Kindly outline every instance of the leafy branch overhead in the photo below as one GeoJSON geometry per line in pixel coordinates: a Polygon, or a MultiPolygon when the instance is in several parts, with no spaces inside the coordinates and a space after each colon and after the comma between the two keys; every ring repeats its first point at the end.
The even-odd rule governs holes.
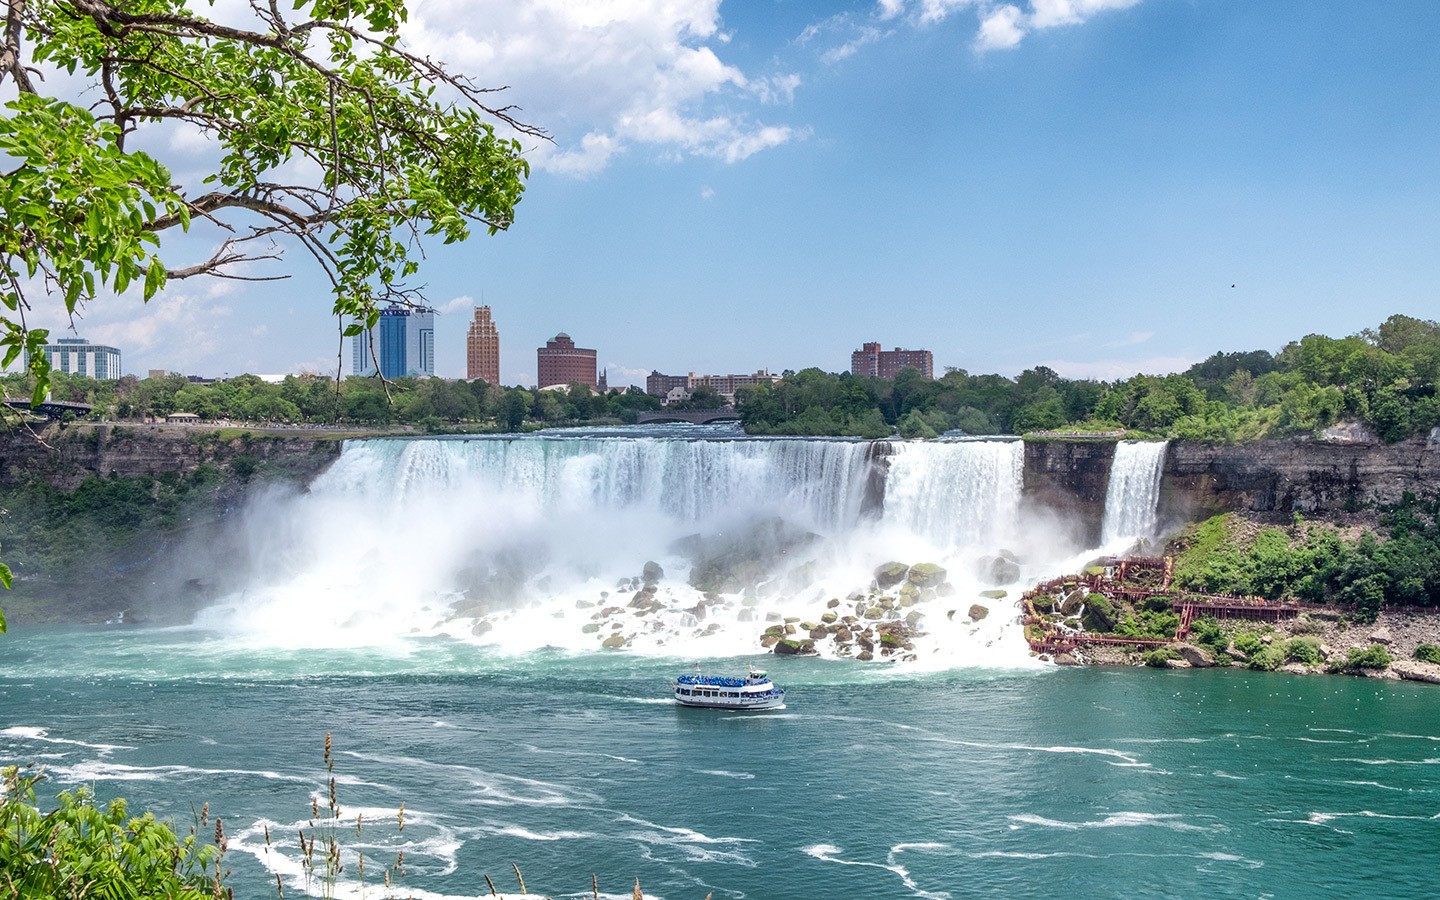
{"type": "Polygon", "coordinates": [[[214,21],[189,10],[183,0],[9,0],[0,50],[0,90],[13,84],[18,94],[0,119],[0,347],[6,365],[27,350],[38,399],[44,392],[49,371],[39,349],[49,338],[45,330],[26,326],[35,303],[58,297],[72,319],[101,292],[140,286],[147,301],[170,281],[198,276],[267,281],[249,265],[299,245],[332,285],[334,310],[353,335],[376,324],[382,304],[425,302],[414,284],[424,236],[460,242],[478,225],[493,234],[511,224],[529,172],[518,137],[547,138],[541,130],[516,119],[516,107],[494,103],[497,92],[405,48],[398,35],[407,13],[400,0],[299,0],[287,14],[272,0],[232,11],[246,22],[214,21]],[[137,133],[145,129],[186,129],[205,136],[213,169],[198,185],[177,185],[163,162],[135,146],[137,133]],[[193,225],[215,230],[214,250],[195,260],[174,260],[161,236],[193,225]],[[82,76],[90,82],[89,108],[45,94],[44,71],[82,76]]]}

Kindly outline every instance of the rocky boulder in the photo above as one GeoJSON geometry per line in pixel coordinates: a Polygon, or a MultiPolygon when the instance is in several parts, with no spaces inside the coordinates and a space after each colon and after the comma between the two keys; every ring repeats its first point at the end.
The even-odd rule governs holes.
{"type": "Polygon", "coordinates": [[[979,561],[977,575],[984,581],[997,586],[1012,584],[1018,581],[1020,577],[1020,568],[1017,562],[1012,558],[1004,555],[984,557],[979,561]]]}
{"type": "Polygon", "coordinates": [[[643,581],[648,584],[652,584],[664,577],[664,570],[659,564],[653,561],[647,561],[644,565],[642,572],[643,581]]]}
{"type": "Polygon", "coordinates": [[[907,578],[909,582],[919,588],[934,588],[945,582],[947,571],[941,566],[931,563],[922,563],[910,567],[907,578]]]}
{"type": "Polygon", "coordinates": [[[1207,668],[1214,666],[1214,661],[1206,651],[1201,648],[1188,644],[1180,643],[1171,646],[1192,668],[1207,668]]]}
{"type": "Polygon", "coordinates": [[[888,589],[904,581],[910,569],[906,564],[896,561],[892,561],[881,565],[874,570],[874,576],[878,587],[882,589],[888,589]]]}
{"type": "Polygon", "coordinates": [[[987,617],[989,612],[988,608],[979,604],[973,604],[969,607],[968,614],[970,619],[977,622],[987,617]]]}
{"type": "Polygon", "coordinates": [[[777,655],[816,655],[818,651],[816,651],[813,640],[781,639],[774,646],[772,652],[777,655]]]}
{"type": "Polygon", "coordinates": [[[626,639],[621,635],[615,634],[605,638],[601,645],[603,649],[612,650],[623,649],[627,643],[626,639]]]}

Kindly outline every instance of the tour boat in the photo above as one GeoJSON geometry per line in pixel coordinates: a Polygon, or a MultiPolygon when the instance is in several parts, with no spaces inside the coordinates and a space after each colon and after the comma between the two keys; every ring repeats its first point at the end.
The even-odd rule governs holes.
{"type": "Polygon", "coordinates": [[[739,710],[775,709],[783,705],[785,691],[774,684],[763,671],[750,669],[746,677],[709,676],[698,673],[678,676],[673,683],[675,701],[683,705],[704,708],[739,710]]]}

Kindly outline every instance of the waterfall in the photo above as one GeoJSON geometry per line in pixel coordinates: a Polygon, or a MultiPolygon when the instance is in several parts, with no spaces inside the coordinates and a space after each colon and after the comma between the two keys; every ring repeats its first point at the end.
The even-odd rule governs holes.
{"type": "Polygon", "coordinates": [[[1001,541],[1011,538],[1020,506],[1024,455],[1022,442],[1013,440],[918,443],[901,443],[894,446],[885,487],[884,522],[927,536],[935,543],[951,548],[1001,541]]]}
{"type": "MultiPolygon", "coordinates": [[[[249,564],[229,567],[243,587],[197,617],[200,625],[253,635],[265,643],[372,645],[410,635],[447,635],[517,651],[546,646],[593,652],[604,638],[620,637],[628,649],[706,654],[757,652],[760,634],[777,622],[859,616],[854,597],[870,591],[878,564],[934,562],[949,572],[946,588],[923,597],[931,641],[971,647],[966,663],[1010,664],[1028,659],[1012,615],[998,614],[977,625],[965,614],[990,584],[977,575],[979,558],[1014,544],[1022,482],[1023,448],[1019,441],[867,442],[822,439],[688,438],[540,434],[520,437],[383,439],[347,442],[339,459],[302,494],[262,497],[245,510],[249,564]],[[641,580],[652,562],[664,573],[641,580]]],[[[910,616],[913,597],[885,608],[885,622],[910,616]]]]}
{"type": "Polygon", "coordinates": [[[1157,525],[1157,509],[1165,456],[1168,442],[1121,441],[1117,445],[1111,468],[1102,527],[1102,546],[1123,538],[1154,538],[1157,525]]]}

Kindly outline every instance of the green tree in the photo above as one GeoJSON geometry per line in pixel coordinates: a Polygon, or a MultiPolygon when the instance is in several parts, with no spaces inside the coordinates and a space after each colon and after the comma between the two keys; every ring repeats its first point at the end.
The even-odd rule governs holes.
{"type": "Polygon", "coordinates": [[[422,303],[411,281],[418,271],[416,236],[435,235],[447,243],[465,239],[476,224],[493,232],[510,225],[529,170],[517,140],[496,135],[496,125],[543,138],[541,131],[516,121],[481,86],[402,46],[398,32],[407,15],[402,0],[300,0],[292,4],[249,4],[249,23],[221,24],[198,15],[180,0],[21,0],[9,3],[0,46],[0,88],[17,93],[0,118],[0,153],[9,159],[0,187],[0,346],[6,366],[26,350],[36,399],[48,388],[49,368],[39,348],[49,334],[25,325],[31,304],[53,295],[71,317],[107,290],[123,294],[133,283],[147,302],[171,281],[198,276],[269,277],[237,265],[276,258],[275,246],[298,245],[327,275],[333,308],[348,335],[376,325],[384,302],[422,303]],[[194,188],[178,186],[162,161],[139,147],[136,133],[177,121],[199,131],[218,148],[218,165],[194,188]],[[215,229],[217,250],[208,259],[177,261],[162,237],[193,222],[215,229]],[[96,102],[88,108],[45,93],[34,72],[50,66],[87,80],[96,102]]]}

